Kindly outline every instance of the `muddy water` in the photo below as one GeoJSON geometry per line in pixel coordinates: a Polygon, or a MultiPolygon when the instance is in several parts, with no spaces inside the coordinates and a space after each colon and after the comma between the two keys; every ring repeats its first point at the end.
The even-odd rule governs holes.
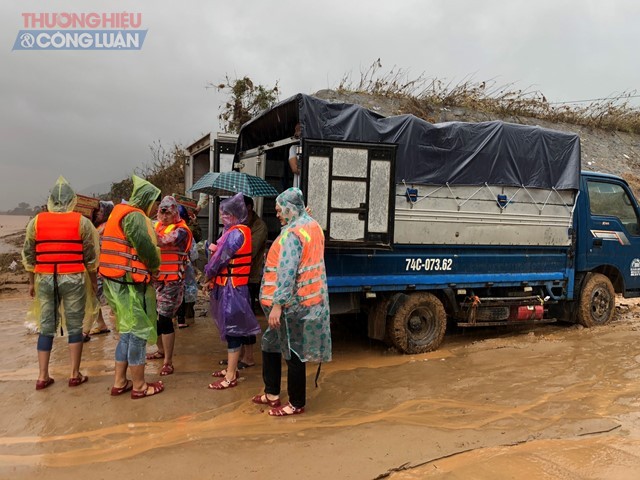
{"type": "MultiPolygon", "coordinates": [[[[0,325],[1,329],[0,402],[5,407],[0,415],[0,478],[73,478],[88,474],[88,478],[155,474],[157,478],[372,478],[389,473],[394,478],[498,479],[503,478],[636,478],[640,465],[640,308],[627,302],[614,324],[596,330],[557,325],[518,331],[490,330],[463,334],[452,332],[438,352],[404,357],[364,338],[360,331],[336,325],[334,332],[334,362],[323,365],[318,388],[314,387],[315,366],[308,369],[308,409],[304,415],[278,419],[268,417],[263,409],[248,400],[262,390],[260,366],[245,369],[238,387],[224,391],[208,391],[209,375],[226,352],[208,318],[198,316],[194,326],[177,332],[176,374],[165,378],[166,391],[159,396],[135,401],[126,396],[111,398],[115,334],[97,336],[85,345],[82,370],[91,381],[73,390],[66,386],[69,361],[64,339],[55,339],[51,372],[57,383],[43,391],[33,390],[37,372],[35,339],[22,325],[28,302],[23,285],[17,293],[0,294],[0,325]]],[[[157,380],[161,361],[148,362],[148,379],[157,380]]]]}

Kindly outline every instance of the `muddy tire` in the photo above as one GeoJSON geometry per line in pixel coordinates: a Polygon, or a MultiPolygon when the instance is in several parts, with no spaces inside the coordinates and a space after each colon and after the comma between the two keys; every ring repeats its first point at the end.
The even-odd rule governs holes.
{"type": "Polygon", "coordinates": [[[585,327],[591,327],[599,325],[604,325],[610,322],[613,318],[615,306],[615,291],[609,279],[605,276],[601,274],[592,274],[585,282],[582,288],[578,308],[578,322],[585,327]]]}
{"type": "Polygon", "coordinates": [[[413,293],[388,321],[388,337],[391,342],[399,351],[409,354],[423,353],[437,349],[443,340],[446,328],[446,313],[443,305],[437,297],[429,293],[413,293]]]}

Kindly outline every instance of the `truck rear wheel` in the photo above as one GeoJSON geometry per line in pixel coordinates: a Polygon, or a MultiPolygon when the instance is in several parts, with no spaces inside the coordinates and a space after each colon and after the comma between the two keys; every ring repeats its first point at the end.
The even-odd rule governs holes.
{"type": "Polygon", "coordinates": [[[609,279],[605,276],[601,274],[593,274],[585,282],[581,291],[578,309],[578,319],[579,323],[586,327],[592,327],[598,325],[604,325],[608,323],[612,320],[615,306],[615,291],[609,279]]]}
{"type": "Polygon", "coordinates": [[[446,313],[442,302],[431,293],[412,293],[405,302],[398,309],[393,317],[388,322],[388,336],[394,346],[403,353],[412,354],[423,353],[437,349],[443,340],[446,328],[446,313]]]}

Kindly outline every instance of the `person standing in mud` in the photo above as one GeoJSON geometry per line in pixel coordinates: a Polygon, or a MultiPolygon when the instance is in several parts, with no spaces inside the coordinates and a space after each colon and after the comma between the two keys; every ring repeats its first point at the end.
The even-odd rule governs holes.
{"type": "Polygon", "coordinates": [[[91,221],[73,210],[77,201],[76,195],[65,179],[61,176],[50,193],[46,212],[41,212],[28,223],[22,254],[23,265],[29,276],[29,294],[35,298],[33,312],[39,324],[39,335],[37,344],[39,373],[35,388],[40,391],[53,384],[54,380],[49,374],[49,365],[54,336],[58,328],[67,330],[71,367],[71,372],[68,382],[69,387],[76,387],[86,382],[89,378],[79,372],[83,346],[83,322],[86,313],[92,319],[92,309],[98,305],[95,297],[99,250],[99,236],[91,221]]]}
{"type": "MultiPolygon", "coordinates": [[[[255,305],[258,301],[260,285],[264,263],[264,259],[268,232],[266,224],[254,211],[254,200],[250,197],[244,195],[244,202],[247,209],[247,224],[251,233],[251,266],[248,285],[249,293],[249,299],[252,310],[255,312],[255,305]]],[[[243,344],[240,353],[240,359],[238,363],[238,369],[242,369],[254,366],[255,364],[253,349],[256,342],[256,335],[250,335],[246,344],[243,344]]],[[[227,360],[221,360],[220,365],[227,365],[227,360]]]]}
{"type": "Polygon", "coordinates": [[[331,360],[332,352],[329,303],[324,260],[324,234],[319,224],[309,216],[305,208],[302,192],[297,188],[290,188],[276,197],[276,213],[282,225],[282,231],[271,246],[267,255],[260,293],[260,301],[268,321],[269,328],[265,332],[262,339],[264,393],[252,398],[253,403],[272,406],[269,416],[286,416],[304,413],[306,401],[306,362],[326,362],[331,360]],[[287,383],[289,401],[285,406],[280,403],[281,375],[281,360],[283,355],[288,366],[287,383]]]}
{"type": "Polygon", "coordinates": [[[222,378],[222,380],[209,384],[209,389],[220,390],[237,386],[237,370],[241,347],[251,342],[251,336],[257,335],[261,330],[249,301],[248,283],[251,265],[251,230],[246,226],[247,212],[243,195],[240,193],[220,203],[220,218],[224,226],[223,233],[217,243],[211,246],[212,255],[204,270],[207,279],[210,283],[210,300],[211,314],[218,327],[222,340],[227,342],[227,368],[213,372],[212,376],[222,378]]]}
{"type": "Polygon", "coordinates": [[[158,351],[151,355],[147,355],[147,359],[154,358],[164,358],[163,366],[160,373],[161,376],[174,374],[173,355],[175,340],[175,332],[173,324],[173,318],[182,304],[184,293],[184,283],[185,267],[188,262],[188,257],[193,238],[191,232],[186,223],[180,216],[177,202],[173,196],[165,196],[160,203],[158,211],[158,219],[155,228],[161,252],[161,262],[159,274],[154,278],[153,283],[156,293],[158,320],[157,326],[158,336],[158,351]]]}
{"type": "Polygon", "coordinates": [[[186,223],[191,232],[193,239],[191,247],[189,251],[187,264],[185,265],[184,280],[184,293],[183,300],[178,310],[177,314],[178,328],[188,328],[187,318],[193,320],[195,315],[194,308],[195,302],[197,301],[198,285],[194,263],[198,258],[197,244],[201,239],[201,231],[197,223],[197,218],[195,218],[195,214],[191,215],[183,205],[179,205],[180,216],[186,223]]]}
{"type": "MultiPolygon", "coordinates": [[[[113,201],[100,201],[98,209],[94,213],[92,222],[96,228],[100,238],[100,244],[106,223],[106,222],[114,207],[113,201]]],[[[90,336],[110,333],[110,330],[105,321],[101,308],[99,308],[93,326],[85,336],[91,337],[90,336]]],[[[106,305],[106,299],[104,295],[102,277],[97,274],[97,297],[101,305],[106,305]]]]}
{"type": "Polygon", "coordinates": [[[120,336],[115,353],[115,372],[114,385],[111,390],[111,395],[115,397],[131,390],[131,398],[137,399],[161,393],[164,389],[163,381],[147,382],[145,378],[145,355],[147,342],[155,343],[157,339],[155,290],[149,286],[153,274],[158,272],[160,265],[160,251],[157,246],[156,237],[150,218],[155,213],[160,197],[160,189],[133,174],[133,190],[129,202],[116,205],[107,221],[103,236],[99,272],[103,277],[103,287],[108,303],[115,312],[117,325],[120,336]],[[132,379],[128,381],[126,373],[129,366],[132,379]]]}

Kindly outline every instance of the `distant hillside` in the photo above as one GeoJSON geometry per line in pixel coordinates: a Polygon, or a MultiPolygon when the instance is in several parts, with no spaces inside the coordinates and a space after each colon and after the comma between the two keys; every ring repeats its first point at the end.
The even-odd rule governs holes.
{"type": "MultiPolygon", "coordinates": [[[[579,135],[581,139],[582,165],[583,170],[604,172],[621,176],[627,180],[640,199],[640,134],[600,129],[567,123],[555,123],[541,119],[510,115],[501,115],[474,111],[466,108],[454,107],[435,107],[429,111],[429,117],[424,120],[434,123],[452,121],[462,121],[475,122],[497,120],[528,125],[538,125],[545,128],[571,132],[579,135]]],[[[312,95],[325,100],[357,104],[385,116],[389,116],[416,112],[412,97],[376,95],[359,92],[339,92],[332,90],[321,90],[312,95]]]]}

